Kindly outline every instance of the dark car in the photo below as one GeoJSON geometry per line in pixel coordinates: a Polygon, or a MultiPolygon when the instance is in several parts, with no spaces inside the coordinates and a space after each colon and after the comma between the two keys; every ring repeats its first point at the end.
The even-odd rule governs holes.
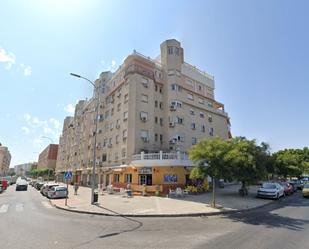
{"type": "Polygon", "coordinates": [[[294,193],[294,189],[292,185],[287,182],[281,182],[279,183],[284,189],[285,196],[286,195],[290,195],[294,193]]]}
{"type": "Polygon", "coordinates": [[[42,189],[41,188],[44,184],[44,182],[37,182],[35,186],[36,189],[38,190],[42,189]]]}
{"type": "Polygon", "coordinates": [[[292,184],[293,190],[295,193],[298,189],[298,185],[299,185],[296,180],[292,180],[288,182],[291,186],[292,184]]]}

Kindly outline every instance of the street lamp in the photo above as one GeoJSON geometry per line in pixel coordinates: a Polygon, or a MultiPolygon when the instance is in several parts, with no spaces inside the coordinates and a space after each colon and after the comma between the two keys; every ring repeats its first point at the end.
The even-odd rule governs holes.
{"type": "Polygon", "coordinates": [[[52,138],[46,136],[42,136],[39,138],[43,139],[41,138],[49,139],[53,145],[53,143],[54,143],[52,138]]]}
{"type": "Polygon", "coordinates": [[[94,201],[95,177],[96,165],[96,142],[98,117],[99,105],[100,102],[99,95],[98,87],[90,80],[77,74],[71,73],[70,74],[70,75],[75,77],[83,79],[89,82],[94,88],[96,95],[97,93],[95,112],[96,110],[95,125],[94,137],[93,152],[93,160],[92,177],[91,196],[91,202],[92,206],[95,202],[94,201]]]}

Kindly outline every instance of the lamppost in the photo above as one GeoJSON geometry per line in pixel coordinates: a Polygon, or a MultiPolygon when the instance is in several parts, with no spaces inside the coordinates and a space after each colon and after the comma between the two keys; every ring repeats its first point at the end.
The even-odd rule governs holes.
{"type": "Polygon", "coordinates": [[[98,87],[90,80],[77,74],[71,73],[70,74],[70,75],[75,77],[83,79],[87,81],[94,87],[95,93],[96,95],[97,93],[95,112],[95,116],[96,114],[95,121],[94,139],[93,148],[93,160],[92,177],[91,196],[91,203],[92,205],[95,203],[94,200],[95,180],[96,162],[96,145],[97,127],[98,119],[99,103],[100,103],[98,87]]]}

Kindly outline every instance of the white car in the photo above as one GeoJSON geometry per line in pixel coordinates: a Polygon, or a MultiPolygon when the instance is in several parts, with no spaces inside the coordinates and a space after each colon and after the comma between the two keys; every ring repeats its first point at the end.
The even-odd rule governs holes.
{"type": "Polygon", "coordinates": [[[51,199],[60,198],[66,198],[67,194],[68,196],[68,191],[66,187],[64,186],[55,186],[51,187],[47,194],[47,197],[51,199]]]}
{"type": "Polygon", "coordinates": [[[278,183],[266,182],[267,183],[263,183],[261,187],[259,188],[257,192],[257,196],[260,197],[267,198],[278,199],[283,196],[285,195],[284,192],[284,188],[279,184],[278,183]]]}
{"type": "Polygon", "coordinates": [[[28,185],[26,180],[20,179],[19,179],[16,184],[16,191],[23,190],[27,191],[28,185]]]}

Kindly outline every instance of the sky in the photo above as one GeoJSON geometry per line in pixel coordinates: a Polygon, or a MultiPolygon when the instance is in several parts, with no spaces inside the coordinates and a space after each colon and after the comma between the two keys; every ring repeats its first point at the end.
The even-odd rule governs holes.
{"type": "Polygon", "coordinates": [[[215,96],[218,101],[224,103],[231,120],[233,136],[244,136],[269,143],[273,152],[285,148],[301,148],[309,145],[308,125],[309,121],[309,48],[308,15],[309,1],[270,0],[249,1],[245,0],[143,1],[63,0],[1,0],[0,8],[0,142],[9,148],[12,155],[11,166],[32,161],[37,161],[39,153],[51,142],[58,143],[64,118],[73,114],[75,104],[80,99],[91,98],[92,86],[85,81],[69,76],[70,72],[78,73],[94,81],[102,71],[110,70],[115,71],[126,56],[135,49],[145,55],[155,58],[160,53],[160,43],[167,39],[175,38],[180,41],[184,50],[185,61],[215,76],[215,96]]]}

